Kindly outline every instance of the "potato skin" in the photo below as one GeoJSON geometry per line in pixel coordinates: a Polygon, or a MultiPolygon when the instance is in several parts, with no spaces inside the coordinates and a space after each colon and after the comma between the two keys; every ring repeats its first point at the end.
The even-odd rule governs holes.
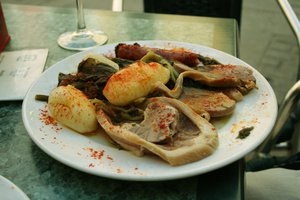
{"type": "Polygon", "coordinates": [[[138,61],[134,63],[112,75],[107,82],[103,90],[103,95],[107,98],[109,102],[115,105],[122,106],[126,105],[141,97],[145,97],[155,89],[157,82],[160,82],[164,84],[167,83],[170,78],[170,71],[164,67],[160,64],[155,62],[148,63],[148,64],[141,61],[138,61]]]}
{"type": "Polygon", "coordinates": [[[48,101],[48,108],[50,115],[59,122],[72,129],[80,133],[89,133],[96,130],[98,127],[98,123],[96,119],[96,114],[94,105],[90,102],[86,95],[81,91],[70,85],[66,86],[60,86],[52,90],[50,93],[48,101]]]}

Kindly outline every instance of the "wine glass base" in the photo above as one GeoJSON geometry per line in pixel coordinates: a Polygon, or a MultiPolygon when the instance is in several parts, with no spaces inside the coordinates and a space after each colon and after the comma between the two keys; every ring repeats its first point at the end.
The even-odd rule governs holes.
{"type": "Polygon", "coordinates": [[[70,50],[76,50],[81,51],[89,49],[96,46],[102,45],[106,43],[108,39],[108,37],[104,32],[100,31],[96,31],[88,30],[89,31],[71,32],[67,32],[60,35],[57,41],[59,45],[63,48],[70,50]]]}

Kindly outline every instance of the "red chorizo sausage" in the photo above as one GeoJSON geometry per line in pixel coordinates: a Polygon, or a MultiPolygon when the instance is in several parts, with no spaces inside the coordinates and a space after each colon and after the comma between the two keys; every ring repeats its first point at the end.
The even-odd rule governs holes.
{"type": "Polygon", "coordinates": [[[176,60],[191,67],[192,67],[196,66],[200,64],[199,55],[180,48],[181,49],[174,49],[170,50],[155,48],[149,48],[143,47],[136,43],[134,45],[121,43],[116,46],[115,51],[116,57],[131,60],[138,60],[140,59],[150,51],[152,51],[168,60],[176,60]]]}

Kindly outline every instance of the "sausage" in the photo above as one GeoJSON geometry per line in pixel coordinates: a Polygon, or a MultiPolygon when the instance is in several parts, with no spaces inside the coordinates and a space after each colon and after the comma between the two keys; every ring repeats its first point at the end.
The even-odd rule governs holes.
{"type": "Polygon", "coordinates": [[[128,44],[120,43],[115,47],[115,51],[116,57],[131,60],[138,60],[140,59],[150,51],[152,51],[168,60],[176,60],[182,63],[191,67],[194,67],[200,64],[199,55],[195,53],[190,52],[182,48],[178,48],[170,50],[165,49],[153,48],[149,48],[143,47],[136,43],[132,45],[133,44],[128,44]]]}

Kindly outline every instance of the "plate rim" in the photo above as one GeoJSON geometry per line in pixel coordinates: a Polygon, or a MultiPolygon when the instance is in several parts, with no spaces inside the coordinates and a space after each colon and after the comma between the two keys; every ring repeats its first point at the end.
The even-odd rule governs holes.
{"type": "MultiPolygon", "coordinates": [[[[10,189],[14,191],[14,194],[18,195],[19,198],[22,198],[18,200],[24,199],[22,200],[30,200],[28,196],[26,195],[24,191],[23,191],[15,184],[7,178],[1,175],[0,176],[0,183],[4,183],[4,185],[10,188],[12,187],[14,188],[10,189]]],[[[11,195],[11,192],[10,193],[11,195]]]]}

